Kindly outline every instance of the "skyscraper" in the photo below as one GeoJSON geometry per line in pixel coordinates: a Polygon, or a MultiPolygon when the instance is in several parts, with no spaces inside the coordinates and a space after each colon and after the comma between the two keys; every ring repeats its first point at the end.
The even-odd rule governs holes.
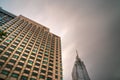
{"type": "Polygon", "coordinates": [[[0,26],[1,26],[7,22],[8,22],[16,17],[15,15],[5,10],[3,10],[0,6],[0,26]]]}
{"type": "Polygon", "coordinates": [[[61,49],[61,42],[60,37],[50,32],[48,28],[29,19],[21,15],[13,19],[7,23],[0,27],[0,29],[7,33],[7,36],[3,36],[3,39],[0,39],[0,78],[4,79],[5,80],[62,80],[62,68],[61,49]]]}
{"type": "Polygon", "coordinates": [[[78,55],[77,50],[76,52],[77,54],[75,63],[73,68],[72,75],[72,80],[90,80],[88,73],[84,64],[83,61],[82,62],[78,55]]]}

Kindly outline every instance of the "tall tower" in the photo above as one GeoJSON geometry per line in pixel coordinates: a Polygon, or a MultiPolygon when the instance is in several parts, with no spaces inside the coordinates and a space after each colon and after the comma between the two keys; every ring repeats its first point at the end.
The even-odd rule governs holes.
{"type": "Polygon", "coordinates": [[[16,16],[9,12],[5,10],[3,10],[0,6],[0,26],[1,26],[6,23],[15,18],[16,16]]]}
{"type": "Polygon", "coordinates": [[[29,19],[21,15],[13,19],[7,23],[0,27],[0,29],[7,33],[7,36],[3,36],[3,39],[0,39],[0,78],[1,78],[5,80],[62,80],[62,68],[61,49],[61,42],[60,37],[50,32],[48,28],[29,19]]]}
{"type": "Polygon", "coordinates": [[[77,54],[75,63],[74,64],[72,72],[72,80],[90,80],[88,73],[84,64],[83,61],[82,62],[78,55],[77,50],[76,52],[77,54]]]}

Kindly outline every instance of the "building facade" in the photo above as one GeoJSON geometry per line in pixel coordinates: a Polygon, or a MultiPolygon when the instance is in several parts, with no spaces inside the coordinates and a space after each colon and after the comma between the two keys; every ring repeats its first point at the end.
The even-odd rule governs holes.
{"type": "Polygon", "coordinates": [[[48,28],[29,19],[21,15],[13,19],[7,23],[0,27],[0,29],[7,33],[7,36],[3,36],[2,40],[1,38],[0,41],[0,78],[6,80],[62,80],[63,76],[62,75],[62,68],[61,49],[61,41],[59,36],[57,36],[50,32],[48,28]]]}
{"type": "Polygon", "coordinates": [[[15,18],[16,16],[9,12],[5,10],[3,10],[0,6],[0,26],[1,26],[6,23],[15,18]]]}
{"type": "Polygon", "coordinates": [[[78,55],[77,53],[75,64],[74,62],[74,64],[72,72],[72,80],[90,80],[88,73],[84,64],[83,61],[82,62],[78,55]]]}

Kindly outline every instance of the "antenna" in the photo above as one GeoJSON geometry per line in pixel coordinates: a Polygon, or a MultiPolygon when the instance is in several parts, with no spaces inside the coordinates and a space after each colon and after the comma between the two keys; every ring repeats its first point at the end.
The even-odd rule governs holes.
{"type": "Polygon", "coordinates": [[[78,52],[76,49],[76,53],[77,57],[79,57],[78,52]]]}
{"type": "Polygon", "coordinates": [[[76,56],[77,54],[76,58],[78,59],[79,57],[77,49],[76,52],[76,56]]]}

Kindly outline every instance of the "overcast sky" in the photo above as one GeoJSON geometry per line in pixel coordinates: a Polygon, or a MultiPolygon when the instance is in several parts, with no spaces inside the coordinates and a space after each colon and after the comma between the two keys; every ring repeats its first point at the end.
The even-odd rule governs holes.
{"type": "Polygon", "coordinates": [[[77,48],[80,57],[85,64],[89,74],[91,80],[120,80],[120,0],[0,0],[0,6],[4,9],[16,15],[20,15],[20,14],[29,18],[49,28],[50,28],[50,32],[52,32],[60,36],[62,40],[62,52],[63,66],[64,80],[72,80],[71,74],[75,59],[76,54],[75,51],[77,48]]]}

